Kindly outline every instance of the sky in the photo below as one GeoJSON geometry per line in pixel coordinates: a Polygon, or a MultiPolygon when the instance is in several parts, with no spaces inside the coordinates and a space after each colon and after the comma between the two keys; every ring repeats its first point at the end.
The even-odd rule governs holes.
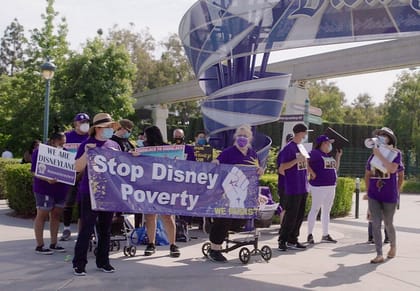
{"type": "MultiPolygon", "coordinates": [[[[197,0],[72,0],[56,0],[54,7],[61,17],[65,17],[68,25],[68,40],[72,49],[80,50],[82,44],[88,39],[94,38],[97,30],[101,28],[105,33],[116,24],[121,28],[128,28],[131,22],[135,25],[135,30],[139,32],[147,28],[156,41],[165,40],[171,33],[178,33],[178,27],[183,15],[197,0]]],[[[348,105],[360,94],[368,93],[376,104],[383,102],[386,93],[396,80],[402,69],[377,73],[373,73],[336,78],[327,80],[335,83],[345,94],[348,105]]],[[[7,26],[16,18],[24,27],[26,32],[32,29],[42,27],[43,22],[40,15],[45,12],[46,0],[0,0],[0,35],[2,36],[7,26]]],[[[311,49],[307,48],[307,52],[311,54],[311,49]]]]}

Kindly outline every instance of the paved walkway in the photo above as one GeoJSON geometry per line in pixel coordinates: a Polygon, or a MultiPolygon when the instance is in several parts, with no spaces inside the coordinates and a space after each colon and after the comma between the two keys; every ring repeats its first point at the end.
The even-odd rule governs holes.
{"type": "MultiPolygon", "coordinates": [[[[111,263],[117,270],[113,275],[96,271],[93,254],[90,253],[87,268],[88,275],[84,277],[73,276],[71,261],[67,260],[73,253],[74,241],[63,242],[63,246],[67,248],[67,253],[57,253],[50,256],[37,255],[34,251],[35,245],[31,219],[12,218],[5,200],[0,200],[0,290],[192,290],[349,290],[420,290],[420,195],[401,195],[401,209],[397,211],[395,218],[398,242],[397,257],[379,265],[373,265],[368,262],[375,256],[373,245],[366,244],[367,236],[366,201],[360,201],[360,219],[355,219],[353,214],[347,217],[333,220],[330,226],[332,236],[338,240],[338,244],[317,243],[305,251],[293,251],[281,252],[277,251],[277,226],[260,230],[261,234],[259,247],[269,245],[273,251],[273,257],[267,264],[258,257],[252,257],[250,264],[244,265],[238,259],[238,249],[227,254],[229,262],[225,264],[211,263],[202,257],[201,247],[208,237],[197,230],[192,230],[191,235],[197,237],[188,243],[179,243],[182,252],[181,257],[175,259],[168,256],[168,247],[160,247],[155,255],[148,257],[143,257],[144,246],[140,247],[135,257],[127,257],[120,251],[112,253],[111,263]]],[[[320,239],[321,234],[320,223],[316,223],[315,240],[320,239]]],[[[301,241],[306,238],[306,221],[302,227],[301,241]]],[[[49,232],[45,231],[46,244],[49,244],[49,232]]],[[[389,246],[384,246],[384,254],[388,251],[389,246]]]]}

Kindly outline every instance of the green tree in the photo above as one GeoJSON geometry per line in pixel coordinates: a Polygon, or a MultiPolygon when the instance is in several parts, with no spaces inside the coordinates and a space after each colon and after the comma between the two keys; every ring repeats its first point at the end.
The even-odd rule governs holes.
{"type": "Polygon", "coordinates": [[[329,122],[333,122],[340,123],[344,122],[345,113],[344,106],[345,102],[346,102],[344,93],[340,91],[338,87],[332,82],[328,83],[324,80],[319,81],[313,81],[309,82],[307,87],[309,92],[309,98],[312,106],[318,107],[322,109],[322,119],[329,122]]]}
{"type": "Polygon", "coordinates": [[[25,48],[27,44],[27,40],[24,35],[24,27],[20,24],[16,18],[15,18],[11,24],[7,27],[1,40],[0,51],[0,74],[4,74],[13,75],[23,69],[23,61],[25,54],[25,48]]]}
{"type": "Polygon", "coordinates": [[[73,116],[77,112],[83,111],[93,115],[99,112],[108,112],[116,119],[126,117],[133,112],[132,84],[135,74],[135,66],[131,63],[129,54],[122,45],[117,45],[114,43],[106,43],[97,36],[93,41],[88,41],[81,54],[75,54],[63,67],[62,73],[64,77],[62,81],[56,87],[56,94],[57,102],[60,106],[56,114],[56,118],[60,124],[65,124],[72,120],[73,116]]]}
{"type": "Polygon", "coordinates": [[[383,105],[381,104],[377,106],[372,100],[372,97],[368,94],[359,94],[355,100],[351,104],[351,106],[345,106],[345,111],[346,113],[344,119],[344,123],[359,124],[382,124],[383,120],[383,105]]]}
{"type": "Polygon", "coordinates": [[[398,147],[407,150],[415,150],[419,156],[420,152],[420,148],[418,145],[420,141],[420,72],[415,73],[403,72],[387,93],[385,100],[385,109],[384,124],[394,130],[398,137],[398,147]]]}

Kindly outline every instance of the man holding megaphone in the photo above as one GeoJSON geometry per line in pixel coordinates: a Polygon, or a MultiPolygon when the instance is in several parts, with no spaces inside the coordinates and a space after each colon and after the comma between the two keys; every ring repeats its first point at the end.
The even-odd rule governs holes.
{"type": "Polygon", "coordinates": [[[368,196],[369,210],[371,214],[373,235],[377,256],[369,262],[376,264],[384,262],[382,248],[381,225],[383,218],[390,241],[390,249],[387,255],[388,258],[394,258],[396,254],[396,235],[393,220],[398,200],[399,189],[397,173],[402,164],[401,157],[401,153],[396,147],[397,139],[393,131],[385,126],[372,132],[374,137],[365,140],[365,146],[372,149],[372,154],[369,158],[366,165],[365,180],[368,196]]]}

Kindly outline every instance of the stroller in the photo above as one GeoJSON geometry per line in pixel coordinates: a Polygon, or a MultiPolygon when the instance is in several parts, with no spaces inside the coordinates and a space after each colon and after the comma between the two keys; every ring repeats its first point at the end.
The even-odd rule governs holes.
{"type": "MultiPolygon", "coordinates": [[[[268,201],[265,199],[259,199],[260,204],[256,219],[248,220],[245,226],[245,231],[250,229],[254,231],[249,234],[252,234],[244,239],[230,239],[228,234],[224,241],[221,251],[223,253],[227,253],[236,249],[241,248],[239,251],[239,259],[243,264],[247,264],[250,260],[251,256],[260,255],[264,261],[268,262],[272,256],[272,250],[268,245],[264,245],[261,249],[258,248],[259,232],[256,227],[259,225],[264,225],[271,224],[272,217],[278,208],[278,203],[270,204],[263,204],[268,201]],[[251,250],[246,246],[252,246],[251,250]],[[262,222],[259,224],[255,223],[258,221],[262,222]]],[[[202,252],[205,257],[209,256],[211,246],[211,242],[207,242],[202,245],[202,252]]],[[[205,228],[208,233],[211,228],[211,219],[207,218],[205,220],[205,228]]],[[[260,188],[260,197],[261,195],[261,187],[260,188]]],[[[237,226],[235,230],[239,230],[237,226]]]]}
{"type": "MultiPolygon", "coordinates": [[[[123,250],[125,256],[135,256],[136,252],[136,246],[131,244],[131,234],[133,233],[134,229],[132,222],[130,220],[130,214],[116,214],[113,218],[111,228],[111,235],[110,240],[109,251],[119,251],[121,248],[121,243],[125,242],[123,250]]],[[[96,257],[97,251],[97,238],[98,236],[96,227],[95,227],[89,246],[89,251],[93,251],[96,257]]]]}

